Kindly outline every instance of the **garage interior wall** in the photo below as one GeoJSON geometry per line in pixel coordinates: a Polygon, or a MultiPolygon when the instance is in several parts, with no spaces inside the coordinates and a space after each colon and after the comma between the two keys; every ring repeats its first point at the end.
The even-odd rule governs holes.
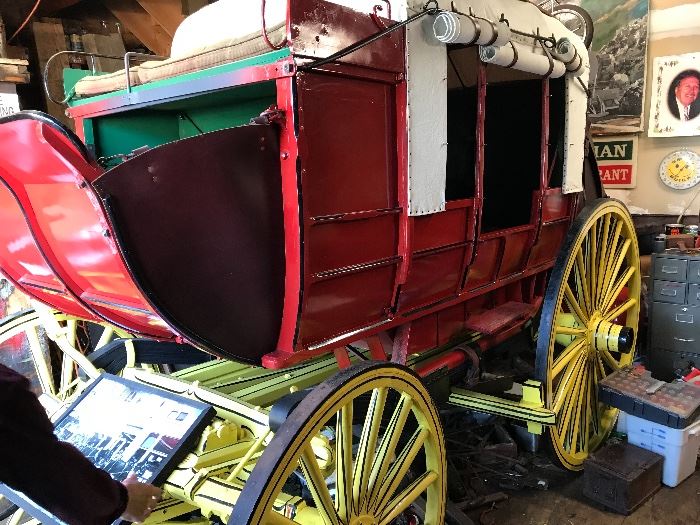
{"type": "MultiPolygon", "coordinates": [[[[700,53],[700,2],[689,2],[685,0],[649,0],[649,37],[644,108],[644,131],[639,134],[637,168],[637,188],[626,190],[616,190],[606,189],[608,194],[625,202],[633,213],[678,215],[685,208],[698,190],[698,187],[685,190],[674,190],[664,185],[658,177],[658,167],[664,157],[673,151],[682,148],[688,148],[700,153],[700,137],[685,137],[651,138],[647,136],[649,122],[653,67],[655,57],[691,53],[700,53]]],[[[687,215],[697,215],[700,208],[700,195],[688,210],[687,215]]]]}

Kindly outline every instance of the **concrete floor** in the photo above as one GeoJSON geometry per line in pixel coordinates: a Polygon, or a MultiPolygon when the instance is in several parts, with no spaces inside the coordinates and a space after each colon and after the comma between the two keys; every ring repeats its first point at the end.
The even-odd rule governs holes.
{"type": "MultiPolygon", "coordinates": [[[[559,483],[545,491],[529,490],[512,493],[507,501],[496,504],[494,508],[486,507],[472,511],[468,514],[476,525],[700,525],[700,469],[674,489],[663,487],[649,500],[629,516],[624,516],[608,511],[584,497],[582,493],[582,475],[567,475],[559,483]]],[[[6,525],[9,520],[0,521],[0,525],[6,525]]]]}
{"type": "Polygon", "coordinates": [[[476,513],[469,512],[476,525],[667,525],[700,525],[700,469],[690,477],[674,488],[662,487],[654,496],[629,516],[625,516],[608,511],[586,498],[582,493],[582,476],[568,475],[558,486],[552,486],[546,491],[531,490],[512,493],[510,499],[497,504],[493,510],[486,509],[476,513]]]}

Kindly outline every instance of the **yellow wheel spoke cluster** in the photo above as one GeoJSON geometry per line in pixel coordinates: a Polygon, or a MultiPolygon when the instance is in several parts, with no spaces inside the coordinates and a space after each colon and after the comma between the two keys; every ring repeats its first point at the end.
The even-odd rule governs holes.
{"type": "Polygon", "coordinates": [[[418,502],[425,511],[424,525],[443,525],[446,491],[444,441],[438,413],[418,377],[406,368],[388,363],[365,362],[345,370],[318,386],[293,410],[266,449],[246,483],[229,521],[238,525],[278,523],[308,525],[390,525],[398,518],[411,510],[411,505],[418,502]],[[335,452],[333,473],[324,478],[311,444],[313,436],[330,428],[334,430],[335,452]],[[285,487],[289,480],[301,477],[312,499],[292,510],[279,502],[290,499],[285,487]]]}
{"type": "Polygon", "coordinates": [[[612,199],[599,199],[584,209],[574,222],[553,270],[545,296],[537,348],[537,376],[545,386],[546,404],[557,414],[557,424],[550,431],[550,438],[556,457],[563,466],[572,470],[578,470],[589,453],[599,447],[612,429],[617,415],[616,410],[598,401],[598,384],[608,374],[632,362],[639,314],[639,301],[641,286],[637,240],[631,219],[624,205],[612,199]]]}

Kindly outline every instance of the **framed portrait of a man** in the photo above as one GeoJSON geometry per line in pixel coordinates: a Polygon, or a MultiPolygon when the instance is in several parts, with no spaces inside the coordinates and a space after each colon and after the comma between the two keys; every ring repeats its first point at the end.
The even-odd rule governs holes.
{"type": "Polygon", "coordinates": [[[649,129],[649,137],[695,136],[700,134],[700,52],[682,55],[661,57],[657,57],[654,62],[653,83],[649,129]]]}

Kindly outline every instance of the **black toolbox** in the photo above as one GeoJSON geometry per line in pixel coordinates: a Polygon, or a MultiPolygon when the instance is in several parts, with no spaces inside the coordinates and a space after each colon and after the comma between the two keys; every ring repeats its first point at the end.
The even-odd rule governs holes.
{"type": "Polygon", "coordinates": [[[611,442],[593,454],[584,462],[583,491],[584,495],[612,510],[625,515],[629,514],[641,505],[661,487],[663,456],[624,442],[611,442]]]}

